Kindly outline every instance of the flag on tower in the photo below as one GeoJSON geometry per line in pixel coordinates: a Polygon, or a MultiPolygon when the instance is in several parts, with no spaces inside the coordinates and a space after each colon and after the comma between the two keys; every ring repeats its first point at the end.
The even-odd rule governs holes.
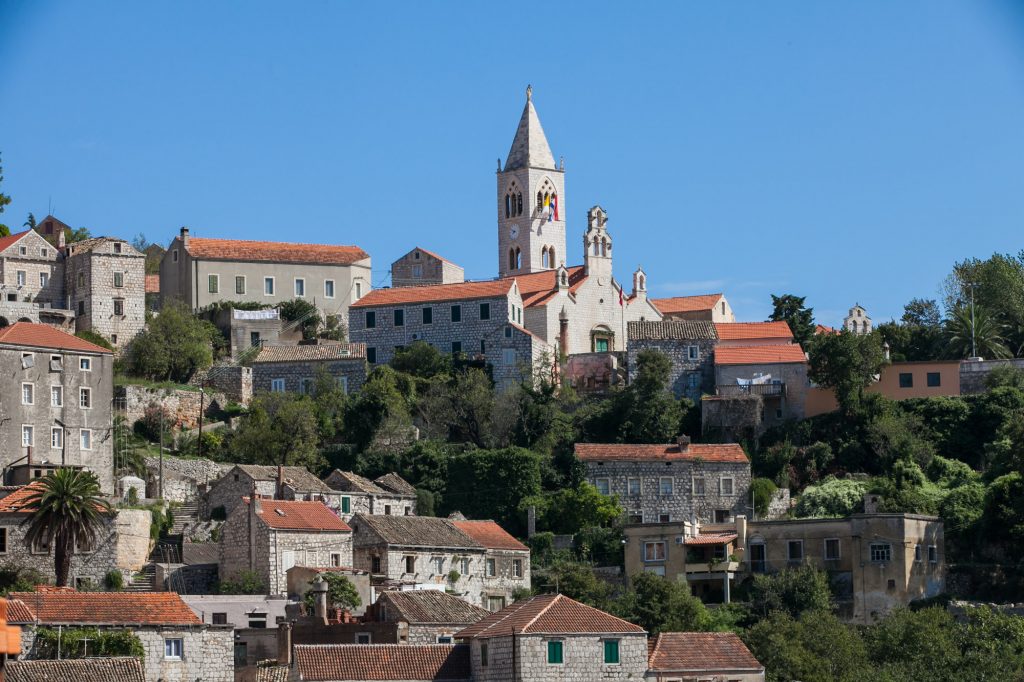
{"type": "Polygon", "coordinates": [[[549,223],[551,220],[552,215],[554,220],[559,220],[558,211],[558,203],[557,194],[551,194],[551,212],[549,215],[549,223]]]}

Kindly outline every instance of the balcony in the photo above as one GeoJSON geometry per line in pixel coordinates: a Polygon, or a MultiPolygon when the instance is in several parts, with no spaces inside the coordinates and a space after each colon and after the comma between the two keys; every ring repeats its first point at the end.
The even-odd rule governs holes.
{"type": "Polygon", "coordinates": [[[699,579],[706,578],[713,575],[719,575],[727,573],[732,574],[740,571],[740,562],[721,560],[714,562],[710,562],[686,563],[685,570],[688,579],[699,579]]]}
{"type": "Polygon", "coordinates": [[[786,394],[786,383],[772,383],[770,384],[752,384],[742,385],[734,384],[720,385],[716,386],[716,393],[720,396],[732,396],[753,395],[765,397],[784,397],[786,394]]]}

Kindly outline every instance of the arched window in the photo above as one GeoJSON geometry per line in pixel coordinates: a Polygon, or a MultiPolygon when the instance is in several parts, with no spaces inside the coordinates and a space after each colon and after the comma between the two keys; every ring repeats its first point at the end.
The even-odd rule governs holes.
{"type": "Polygon", "coordinates": [[[608,242],[607,240],[602,238],[601,243],[601,255],[603,256],[607,256],[608,242]]]}
{"type": "Polygon", "coordinates": [[[600,247],[599,240],[595,238],[593,242],[593,255],[598,256],[600,251],[600,247]]]}
{"type": "Polygon", "coordinates": [[[506,194],[505,199],[505,218],[509,218],[511,214],[511,196],[508,194],[506,194]]]}
{"type": "Polygon", "coordinates": [[[547,268],[549,267],[549,254],[548,249],[546,246],[542,248],[542,267],[547,268]]]}
{"type": "Polygon", "coordinates": [[[541,191],[537,191],[537,204],[536,211],[539,213],[543,208],[543,196],[541,191]]]}
{"type": "Polygon", "coordinates": [[[645,277],[641,274],[638,279],[638,288],[642,291],[645,287],[645,277]]]}
{"type": "Polygon", "coordinates": [[[517,209],[516,214],[520,216],[523,212],[523,203],[522,192],[517,193],[517,209]]]}
{"type": "Polygon", "coordinates": [[[568,272],[564,271],[561,274],[561,282],[562,286],[568,286],[568,278],[567,273],[568,272]]]}
{"type": "Polygon", "coordinates": [[[515,269],[519,270],[522,266],[522,257],[520,249],[517,247],[515,250],[515,259],[514,257],[515,265],[515,269]]]}
{"type": "Polygon", "coordinates": [[[513,271],[516,267],[516,253],[515,249],[510,249],[509,256],[509,269],[513,271]]]}

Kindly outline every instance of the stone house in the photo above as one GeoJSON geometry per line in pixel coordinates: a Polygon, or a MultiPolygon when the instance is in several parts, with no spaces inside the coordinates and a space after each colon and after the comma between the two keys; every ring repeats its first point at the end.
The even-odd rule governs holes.
{"type": "Polygon", "coordinates": [[[676,444],[599,444],[577,443],[575,447],[576,456],[586,468],[586,479],[603,494],[618,496],[630,523],[662,523],[695,519],[704,523],[723,522],[748,510],[751,475],[749,459],[738,444],[693,444],[683,435],[676,444]]]}
{"type": "Polygon", "coordinates": [[[64,280],[70,306],[76,313],[76,331],[93,331],[103,336],[118,350],[124,347],[145,328],[145,256],[125,240],[111,237],[99,237],[67,244],[64,250],[64,280]]]}
{"type": "Polygon", "coordinates": [[[0,238],[0,296],[4,303],[31,302],[51,307],[64,308],[64,288],[62,259],[59,250],[34,230],[28,230],[0,238]]]}
{"type": "Polygon", "coordinates": [[[296,645],[294,649],[294,663],[289,670],[288,682],[364,682],[370,680],[385,682],[472,682],[467,646],[450,644],[412,645],[381,644],[375,645],[296,645]]]}
{"type": "Polygon", "coordinates": [[[753,655],[738,636],[731,632],[666,632],[654,636],[649,642],[648,670],[646,678],[649,682],[678,682],[691,679],[708,680],[727,680],[731,682],[765,682],[765,668],[753,655]]]}
{"type": "Polygon", "coordinates": [[[664,320],[721,322],[728,323],[735,322],[735,315],[723,293],[654,299],[650,300],[661,314],[664,320]]]}
{"type": "Polygon", "coordinates": [[[53,588],[30,593],[12,593],[9,598],[21,602],[25,614],[18,618],[9,620],[9,624],[21,626],[23,655],[29,659],[36,658],[36,640],[40,630],[62,627],[93,627],[103,630],[129,630],[139,638],[144,649],[143,664],[146,682],[191,682],[198,679],[208,682],[234,682],[232,626],[204,625],[175,592],[142,593],[122,592],[92,593],[78,592],[65,588],[53,588]]]}
{"type": "Polygon", "coordinates": [[[531,573],[530,550],[492,520],[474,520],[452,519],[453,525],[485,548],[483,577],[479,602],[490,611],[498,611],[512,601],[514,593],[518,590],[528,590],[531,583],[531,573]]]}
{"type": "Polygon", "coordinates": [[[367,253],[357,246],[320,245],[191,237],[187,228],[182,228],[163,256],[160,268],[160,288],[162,304],[172,300],[181,300],[195,311],[219,301],[251,302],[273,306],[294,299],[304,299],[314,304],[325,315],[337,315],[343,320],[347,318],[349,304],[363,297],[371,289],[371,260],[367,253]]]}
{"type": "Polygon", "coordinates": [[[373,481],[351,472],[334,469],[323,482],[333,490],[341,493],[340,516],[347,521],[354,514],[411,516],[416,514],[416,502],[415,489],[395,473],[390,473],[373,481]]]}
{"type": "Polygon", "coordinates": [[[43,680],[73,680],[77,682],[145,682],[145,673],[141,659],[129,656],[119,657],[44,660],[8,660],[4,667],[5,682],[39,682],[43,680]]]}
{"type": "Polygon", "coordinates": [[[627,363],[630,382],[634,381],[638,373],[638,356],[642,351],[653,350],[665,354],[671,362],[669,388],[677,398],[686,397],[696,401],[704,394],[714,392],[714,352],[718,338],[714,325],[706,321],[664,321],[630,322],[627,327],[628,341],[627,363]]]}
{"type": "Polygon", "coordinates": [[[487,610],[440,590],[426,590],[404,591],[387,590],[380,593],[378,600],[367,610],[367,618],[370,622],[393,623],[399,631],[395,642],[413,645],[430,644],[453,644],[455,633],[477,622],[491,613],[487,610]]]}
{"type": "Polygon", "coordinates": [[[761,421],[765,428],[792,419],[804,418],[809,386],[807,357],[798,344],[780,344],[775,345],[739,346],[719,346],[715,351],[714,359],[716,395],[726,398],[737,396],[759,396],[763,404],[761,421]]]}
{"type": "Polygon", "coordinates": [[[648,667],[648,646],[646,632],[638,626],[558,594],[550,594],[519,601],[456,634],[458,640],[469,644],[473,682],[527,682],[553,680],[588,682],[599,680],[644,680],[648,667]]]}
{"type": "MultiPolygon", "coordinates": [[[[128,583],[134,572],[140,570],[148,560],[151,516],[149,511],[144,509],[119,509],[115,516],[105,519],[94,543],[90,547],[77,547],[71,561],[70,579],[73,585],[85,587],[102,585],[107,574],[113,571],[121,572],[128,583]]],[[[27,527],[23,524],[33,508],[30,498],[38,492],[38,482],[20,487],[0,498],[0,562],[37,570],[49,580],[55,580],[53,549],[47,544],[30,544],[26,539],[27,527]]]]}
{"type": "Polygon", "coordinates": [[[510,602],[517,588],[530,588],[529,555],[525,548],[512,548],[516,541],[491,522],[479,522],[488,525],[477,532],[477,537],[488,535],[493,539],[480,542],[451,520],[432,517],[367,515],[357,514],[350,521],[355,531],[353,552],[355,568],[370,571],[376,584],[387,585],[424,586],[435,589],[445,589],[477,606],[498,608],[510,602]]]}
{"type": "Polygon", "coordinates": [[[445,284],[460,283],[464,281],[464,271],[462,267],[432,252],[417,247],[392,263],[391,268],[391,287],[418,286],[434,284],[445,284]]]}
{"type": "Polygon", "coordinates": [[[342,496],[310,472],[305,467],[291,466],[250,465],[243,464],[234,466],[210,485],[203,502],[204,517],[214,516],[225,518],[242,504],[242,498],[254,494],[263,499],[319,501],[336,511],[342,508],[342,496]]]}
{"type": "Polygon", "coordinates": [[[285,392],[312,393],[322,372],[337,381],[345,393],[354,393],[359,391],[366,379],[366,345],[361,343],[327,343],[289,346],[281,345],[263,345],[252,360],[253,376],[253,389],[257,392],[285,392]]]}
{"type": "Polygon", "coordinates": [[[264,584],[268,595],[287,595],[287,571],[294,566],[323,567],[344,567],[353,565],[352,544],[352,528],[320,501],[266,500],[255,497],[246,499],[229,514],[221,529],[219,573],[222,580],[234,578],[244,571],[253,571],[264,584]]]}
{"type": "Polygon", "coordinates": [[[98,476],[102,491],[109,494],[114,493],[112,443],[113,358],[111,351],[46,325],[24,322],[17,322],[0,330],[0,376],[6,377],[0,387],[0,457],[6,473],[12,465],[20,463],[78,466],[87,468],[98,476]]]}
{"type": "Polygon", "coordinates": [[[366,344],[366,359],[371,365],[388,363],[397,351],[416,341],[429,343],[443,353],[462,354],[485,361],[492,370],[492,378],[499,387],[506,387],[529,379],[536,364],[552,352],[550,345],[522,326],[523,302],[516,280],[489,281],[374,290],[349,308],[349,333],[351,341],[366,344]]]}

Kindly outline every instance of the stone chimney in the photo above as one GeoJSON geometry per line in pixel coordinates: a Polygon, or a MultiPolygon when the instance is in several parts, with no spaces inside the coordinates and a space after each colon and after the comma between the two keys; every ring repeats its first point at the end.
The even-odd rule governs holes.
{"type": "Polygon", "coordinates": [[[277,465],[277,475],[275,491],[275,499],[282,500],[284,499],[284,487],[285,483],[283,465],[277,465]]]}
{"type": "Polygon", "coordinates": [[[184,247],[187,248],[189,243],[189,227],[182,226],[180,229],[180,239],[184,247]]]}
{"type": "Polygon", "coordinates": [[[278,634],[277,641],[278,647],[277,660],[278,665],[287,666],[291,666],[291,657],[292,649],[291,645],[292,639],[292,624],[289,622],[283,622],[278,625],[278,634]]]}
{"type": "Polygon", "coordinates": [[[565,307],[563,306],[559,314],[559,353],[561,357],[568,357],[569,341],[568,337],[569,333],[568,328],[569,319],[565,307]]]}
{"type": "Polygon", "coordinates": [[[881,495],[868,493],[864,497],[864,514],[877,514],[882,503],[883,499],[881,495]]]}
{"type": "Polygon", "coordinates": [[[314,582],[311,590],[314,594],[314,616],[318,622],[326,625],[328,621],[327,601],[328,587],[327,582],[319,574],[314,582]]]}
{"type": "Polygon", "coordinates": [[[677,437],[677,443],[681,453],[687,453],[691,443],[691,439],[688,435],[682,434],[677,437]]]}

